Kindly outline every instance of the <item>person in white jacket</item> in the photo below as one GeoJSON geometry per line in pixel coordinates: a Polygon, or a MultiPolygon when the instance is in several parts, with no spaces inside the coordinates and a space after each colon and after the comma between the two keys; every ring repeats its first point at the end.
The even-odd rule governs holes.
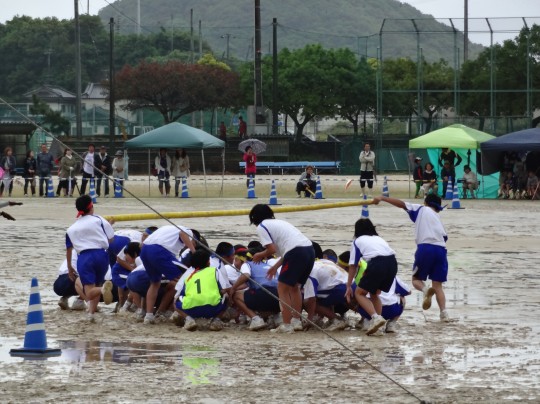
{"type": "Polygon", "coordinates": [[[163,197],[168,197],[170,193],[171,185],[170,187],[171,164],[171,159],[167,153],[167,149],[161,147],[158,157],[157,155],[154,162],[158,175],[159,184],[158,186],[160,193],[163,197]]]}
{"type": "Polygon", "coordinates": [[[364,150],[360,153],[359,157],[360,165],[360,184],[363,195],[366,195],[365,190],[366,181],[369,190],[371,191],[373,188],[374,175],[375,157],[375,152],[371,151],[369,143],[365,143],[364,150]]]}

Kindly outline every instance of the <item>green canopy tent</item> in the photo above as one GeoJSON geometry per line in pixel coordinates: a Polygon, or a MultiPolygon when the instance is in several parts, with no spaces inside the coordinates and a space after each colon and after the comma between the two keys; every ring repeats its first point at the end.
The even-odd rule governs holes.
{"type": "Polygon", "coordinates": [[[202,162],[206,190],[206,174],[204,154],[204,149],[209,148],[225,148],[225,142],[199,129],[178,122],[174,122],[140,135],[126,142],[124,147],[128,149],[133,148],[148,149],[149,195],[150,193],[150,177],[151,166],[150,149],[158,149],[162,148],[173,149],[185,148],[186,149],[201,149],[202,162]]]}
{"type": "MultiPolygon", "coordinates": [[[[470,160],[471,149],[475,150],[480,149],[480,144],[485,141],[491,140],[495,137],[489,134],[466,126],[461,124],[455,124],[433,131],[425,135],[409,140],[409,149],[427,149],[429,159],[432,163],[438,175],[440,174],[440,168],[438,163],[440,152],[438,149],[449,148],[455,151],[464,160],[471,166],[471,170],[478,172],[476,158],[474,162],[470,160]]],[[[484,176],[482,179],[482,188],[479,197],[495,197],[498,184],[498,179],[491,176],[484,176]]],[[[463,175],[463,164],[456,168],[456,177],[459,178],[463,175]]]]}

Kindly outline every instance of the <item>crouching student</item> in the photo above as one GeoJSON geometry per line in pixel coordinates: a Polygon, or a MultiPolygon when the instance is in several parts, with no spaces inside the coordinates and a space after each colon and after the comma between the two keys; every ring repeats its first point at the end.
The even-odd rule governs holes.
{"type": "Polygon", "coordinates": [[[346,306],[347,302],[345,295],[347,288],[347,273],[342,270],[338,265],[329,260],[317,258],[307,281],[304,287],[304,306],[308,314],[308,319],[313,320],[315,312],[321,318],[327,317],[329,321],[329,325],[326,330],[329,331],[343,330],[348,324],[336,315],[335,307],[340,306],[346,306]]]}
{"type": "Polygon", "coordinates": [[[261,315],[271,315],[278,314],[280,310],[279,300],[277,299],[278,291],[278,281],[276,276],[267,279],[267,273],[276,260],[274,259],[261,261],[257,263],[252,261],[252,257],[257,250],[250,251],[246,250],[237,253],[235,260],[239,260],[242,264],[240,268],[241,275],[232,287],[230,293],[231,297],[238,308],[251,318],[248,330],[255,331],[265,328],[267,325],[261,315]],[[247,282],[248,288],[242,288],[247,282]],[[272,293],[275,296],[271,296],[268,292],[272,293]]]}
{"type": "Polygon", "coordinates": [[[120,309],[119,313],[126,313],[131,310],[132,300],[129,296],[129,290],[127,286],[127,279],[129,274],[135,269],[136,265],[135,260],[139,257],[141,249],[140,244],[142,243],[133,241],[128,243],[122,251],[120,251],[117,257],[117,262],[111,267],[112,279],[113,284],[118,290],[119,301],[120,309]]]}
{"type": "Polygon", "coordinates": [[[354,292],[354,297],[358,303],[372,318],[367,334],[372,335],[380,328],[386,326],[386,320],[381,316],[382,310],[382,305],[379,295],[382,291],[389,292],[398,270],[395,254],[386,241],[379,237],[371,220],[363,218],[355,222],[355,239],[351,246],[346,296],[349,303],[353,293],[351,285],[358,271],[359,262],[362,257],[367,263],[367,267],[354,292]]]}
{"type": "MultiPolygon", "coordinates": [[[[58,304],[62,310],[85,310],[86,306],[85,302],[79,295],[75,287],[75,281],[69,278],[67,261],[65,258],[58,271],[58,276],[53,285],[53,289],[56,294],[61,297],[58,304]],[[77,299],[72,304],[70,308],[69,304],[69,298],[73,296],[77,296],[77,299]]],[[[78,277],[77,269],[77,254],[72,254],[72,260],[71,264],[75,271],[75,276],[78,277]]]]}
{"type": "Polygon", "coordinates": [[[226,282],[220,271],[213,267],[209,266],[210,260],[210,253],[203,249],[198,249],[192,254],[191,261],[191,268],[182,275],[176,286],[177,294],[177,298],[176,307],[180,315],[185,318],[184,330],[194,331],[198,328],[195,319],[202,318],[212,319],[208,328],[212,331],[219,331],[223,329],[223,324],[219,317],[226,311],[227,307],[225,302],[227,295],[223,286],[226,282]]]}
{"type": "MultiPolygon", "coordinates": [[[[384,319],[387,320],[384,332],[389,333],[393,333],[397,332],[397,322],[405,307],[405,297],[411,294],[411,288],[397,276],[396,276],[392,285],[388,292],[382,292],[378,295],[382,305],[382,310],[381,314],[384,319]]],[[[371,321],[371,316],[363,309],[359,306],[358,312],[362,317],[368,321],[371,321]]],[[[381,327],[378,332],[382,331],[381,327]]]]}
{"type": "MultiPolygon", "coordinates": [[[[153,312],[162,277],[164,277],[171,281],[173,285],[179,279],[183,272],[181,265],[178,261],[180,252],[184,247],[188,247],[191,252],[195,251],[193,239],[194,235],[190,229],[180,226],[167,225],[161,227],[152,233],[143,243],[140,257],[145,268],[150,278],[151,283],[146,296],[146,313],[144,321],[145,324],[151,324],[155,323],[155,317],[153,312]]],[[[174,295],[174,289],[171,289],[171,294],[163,297],[162,305],[172,304],[174,295]]],[[[160,312],[156,314],[164,314],[160,312]]]]}

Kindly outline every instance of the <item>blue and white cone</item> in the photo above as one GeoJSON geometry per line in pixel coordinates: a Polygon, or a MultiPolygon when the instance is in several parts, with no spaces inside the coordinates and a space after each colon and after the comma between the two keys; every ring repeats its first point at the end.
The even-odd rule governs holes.
{"type": "Polygon", "coordinates": [[[187,180],[186,178],[182,177],[182,183],[181,198],[189,198],[189,194],[187,180]]]}
{"type": "Polygon", "coordinates": [[[119,181],[114,180],[114,198],[123,198],[123,192],[122,187],[119,181]]]}
{"type": "Polygon", "coordinates": [[[451,176],[449,176],[448,181],[445,197],[447,200],[453,199],[453,195],[454,189],[451,176]]]}
{"type": "Polygon", "coordinates": [[[47,182],[47,197],[50,198],[54,198],[55,196],[53,181],[52,177],[51,179],[50,177],[47,182]]]}
{"type": "Polygon", "coordinates": [[[452,201],[451,208],[454,209],[463,209],[460,204],[459,193],[457,182],[454,186],[453,196],[452,201]]]}
{"type": "MultiPolygon", "coordinates": [[[[369,216],[368,205],[362,205],[361,218],[369,218],[369,216]]],[[[367,197],[364,193],[363,199],[366,200],[367,200],[367,197]]]]}
{"type": "Polygon", "coordinates": [[[388,197],[390,196],[387,182],[387,178],[385,175],[384,178],[382,193],[383,196],[388,197]]]}
{"type": "Polygon", "coordinates": [[[91,178],[90,180],[89,191],[89,195],[91,198],[93,203],[96,204],[97,202],[97,198],[95,188],[95,182],[94,178],[91,178]]]}
{"type": "Polygon", "coordinates": [[[254,183],[253,178],[250,177],[249,179],[247,197],[248,199],[252,199],[256,198],[255,191],[254,183]]]}
{"type": "Polygon", "coordinates": [[[27,317],[27,322],[23,348],[15,349],[10,349],[10,355],[17,356],[46,356],[61,355],[61,349],[48,348],[43,315],[39,290],[38,282],[37,278],[32,278],[31,285],[31,292],[29,300],[29,305],[27,317]]]}
{"type": "Polygon", "coordinates": [[[272,180],[270,193],[269,204],[270,205],[279,205],[277,197],[275,182],[276,181],[272,180]]]}
{"type": "Polygon", "coordinates": [[[323,196],[322,189],[320,181],[320,176],[317,176],[316,187],[315,195],[314,199],[324,199],[323,196]]]}

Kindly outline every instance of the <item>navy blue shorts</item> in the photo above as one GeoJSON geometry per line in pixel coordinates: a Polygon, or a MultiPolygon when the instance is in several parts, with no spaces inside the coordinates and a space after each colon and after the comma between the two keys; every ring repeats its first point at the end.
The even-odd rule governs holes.
{"type": "Polygon", "coordinates": [[[80,253],[78,257],[77,268],[81,282],[83,286],[92,284],[97,285],[103,284],[105,276],[109,267],[109,257],[107,251],[102,249],[92,249],[90,250],[85,250],[80,253]]]}
{"type": "MultiPolygon", "coordinates": [[[[275,298],[270,295],[263,290],[259,288],[257,289],[249,289],[244,292],[244,302],[248,308],[254,311],[261,312],[269,312],[276,313],[280,312],[280,308],[279,301],[275,298]]],[[[276,296],[278,296],[277,288],[269,287],[264,287],[276,296]]]]}
{"type": "Polygon", "coordinates": [[[419,244],[415,253],[415,261],[413,267],[413,276],[418,279],[425,281],[429,278],[433,281],[443,282],[447,281],[448,270],[447,251],[445,247],[428,244],[419,244]]]}
{"type": "Polygon", "coordinates": [[[283,258],[283,262],[280,274],[279,273],[278,281],[286,284],[292,286],[299,284],[303,286],[307,280],[312,270],[315,259],[315,253],[312,246],[307,246],[305,247],[297,247],[287,252],[283,258]]]}
{"type": "Polygon", "coordinates": [[[126,285],[128,276],[131,272],[122,267],[119,263],[115,263],[112,267],[111,269],[112,279],[113,285],[122,289],[126,289],[127,287],[126,285]]]}
{"type": "Polygon", "coordinates": [[[75,282],[70,279],[67,273],[59,276],[55,281],[53,287],[54,292],[59,296],[65,297],[76,296],[78,295],[75,288],[75,282]]]}
{"type": "Polygon", "coordinates": [[[227,306],[226,304],[222,302],[215,306],[207,305],[196,307],[189,309],[182,309],[182,303],[179,299],[176,303],[176,308],[182,311],[192,318],[212,318],[216,317],[224,311],[226,310],[227,306]]]}
{"type": "Polygon", "coordinates": [[[368,265],[360,281],[358,286],[372,294],[374,294],[379,290],[386,292],[388,292],[392,285],[398,269],[397,261],[394,255],[388,256],[378,256],[369,260],[368,265]]]}
{"type": "Polygon", "coordinates": [[[136,271],[132,272],[127,276],[126,285],[129,290],[134,292],[144,297],[146,295],[151,282],[149,277],[147,273],[143,270],[136,271]]]}
{"type": "MultiPolygon", "coordinates": [[[[387,320],[389,320],[397,317],[401,315],[403,311],[403,306],[399,303],[395,303],[395,304],[382,307],[382,311],[381,315],[387,320]]],[[[368,315],[366,311],[359,306],[357,310],[359,314],[363,317],[368,319],[371,320],[371,316],[368,315]]]]}
{"type": "Polygon", "coordinates": [[[317,297],[317,304],[327,307],[330,307],[336,305],[343,304],[347,304],[346,300],[345,295],[347,288],[345,284],[340,284],[332,289],[328,290],[317,290],[317,296],[322,295],[326,297],[317,297]]]}
{"type": "Polygon", "coordinates": [[[151,282],[155,283],[161,280],[163,275],[167,280],[173,280],[179,278],[183,273],[179,266],[173,263],[179,260],[179,258],[174,256],[170,251],[160,245],[155,244],[143,245],[141,252],[140,257],[151,282]]]}

